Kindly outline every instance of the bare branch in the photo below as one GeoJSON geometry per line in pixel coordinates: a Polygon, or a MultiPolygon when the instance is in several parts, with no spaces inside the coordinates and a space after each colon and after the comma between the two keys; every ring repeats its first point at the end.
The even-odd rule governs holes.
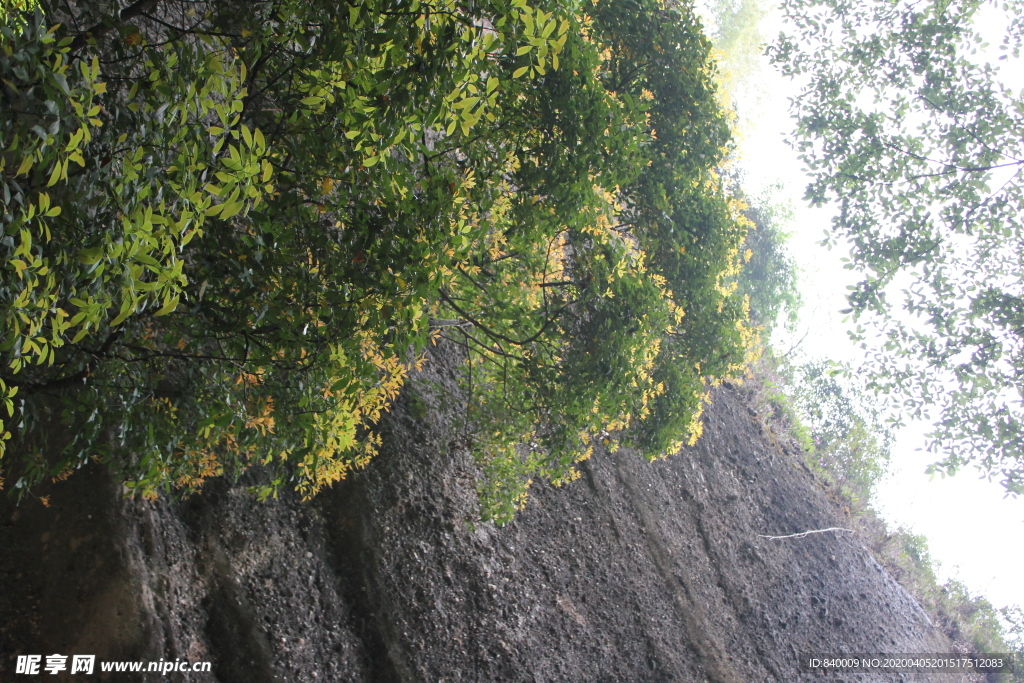
{"type": "Polygon", "coordinates": [[[838,527],[831,527],[829,528],[810,530],[793,534],[778,536],[757,535],[758,537],[770,540],[776,540],[794,538],[803,538],[809,535],[823,533],[833,531],[840,532],[838,531],[853,533],[855,532],[849,529],[838,527]]]}

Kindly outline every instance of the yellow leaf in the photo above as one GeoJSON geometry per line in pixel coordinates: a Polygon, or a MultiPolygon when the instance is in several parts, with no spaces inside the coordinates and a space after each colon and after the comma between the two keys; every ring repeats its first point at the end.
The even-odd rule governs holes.
{"type": "Polygon", "coordinates": [[[65,148],[64,152],[69,152],[77,148],[79,144],[82,140],[84,136],[86,128],[81,128],[74,133],[70,139],[68,144],[65,148]]]}

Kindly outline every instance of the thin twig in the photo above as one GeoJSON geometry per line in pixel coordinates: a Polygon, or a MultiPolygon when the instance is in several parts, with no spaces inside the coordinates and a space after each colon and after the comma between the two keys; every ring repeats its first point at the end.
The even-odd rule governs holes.
{"type": "Polygon", "coordinates": [[[432,327],[456,327],[473,326],[473,323],[468,321],[454,320],[440,320],[431,318],[428,324],[432,327]]]}

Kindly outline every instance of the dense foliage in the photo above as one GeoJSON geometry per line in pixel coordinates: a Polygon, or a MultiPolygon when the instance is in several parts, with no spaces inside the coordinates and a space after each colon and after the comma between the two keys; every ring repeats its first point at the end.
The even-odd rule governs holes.
{"type": "Polygon", "coordinates": [[[849,293],[850,311],[862,325],[854,333],[870,352],[867,370],[878,389],[893,395],[904,417],[935,419],[930,448],[945,454],[937,469],[951,473],[971,462],[999,479],[1012,495],[1024,491],[1024,281],[1022,277],[1024,194],[1020,96],[1002,86],[998,70],[980,54],[973,22],[983,9],[1007,29],[1000,59],[1017,59],[1024,25],[1019,1],[987,6],[979,0],[951,2],[841,2],[830,0],[790,0],[785,9],[793,34],[781,36],[770,52],[775,63],[803,84],[793,109],[797,122],[796,146],[813,177],[806,196],[814,203],[836,202],[831,242],[847,241],[853,250],[849,266],[861,273],[862,281],[849,293]]]}
{"type": "Polygon", "coordinates": [[[744,229],[714,170],[730,135],[714,94],[707,42],[687,7],[667,9],[645,0],[589,5],[501,0],[472,3],[377,0],[355,4],[290,0],[250,3],[141,0],[120,11],[108,2],[43,3],[33,12],[11,10],[3,19],[0,171],[3,175],[2,389],[22,443],[5,466],[19,493],[46,478],[65,476],[92,457],[107,463],[139,494],[200,486],[205,478],[262,464],[268,473],[262,496],[289,485],[308,496],[368,461],[379,443],[373,427],[430,341],[443,334],[467,348],[475,452],[485,472],[485,511],[501,519],[510,517],[534,475],[565,482],[592,441],[613,431],[651,458],[697,436],[708,381],[740,371],[751,341],[742,303],[724,284],[738,266],[744,229]]]}

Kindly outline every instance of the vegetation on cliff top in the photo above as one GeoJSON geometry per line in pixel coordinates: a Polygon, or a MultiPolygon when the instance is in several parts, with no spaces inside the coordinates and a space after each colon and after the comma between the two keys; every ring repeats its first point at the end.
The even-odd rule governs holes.
{"type": "Polygon", "coordinates": [[[116,3],[95,0],[7,10],[2,20],[0,126],[2,190],[2,385],[8,425],[20,438],[3,462],[8,488],[20,495],[42,480],[67,476],[91,458],[103,461],[138,494],[199,487],[206,478],[262,464],[270,474],[261,496],[290,486],[308,497],[374,456],[378,440],[373,427],[432,338],[443,335],[467,347],[475,453],[487,475],[483,490],[486,513],[507,520],[535,476],[566,482],[595,438],[619,438],[655,458],[698,436],[708,383],[740,371],[753,345],[742,298],[731,294],[746,226],[715,172],[729,145],[728,123],[715,97],[708,43],[689,8],[644,0],[579,4],[557,0],[424,1],[214,3],[141,0],[119,11],[116,3]]]}

